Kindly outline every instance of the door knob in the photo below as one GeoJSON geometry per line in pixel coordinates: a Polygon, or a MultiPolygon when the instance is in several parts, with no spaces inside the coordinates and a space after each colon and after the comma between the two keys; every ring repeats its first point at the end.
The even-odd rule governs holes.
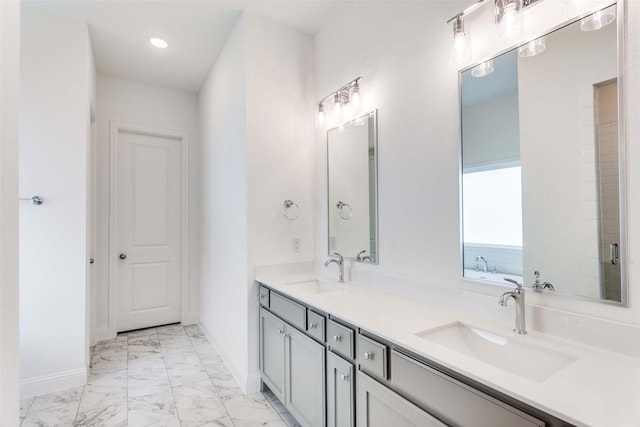
{"type": "Polygon", "coordinates": [[[95,260],[92,258],[90,258],[90,262],[89,260],[90,264],[94,264],[95,260]]]}
{"type": "Polygon", "coordinates": [[[125,260],[127,257],[127,255],[123,253],[122,252],[119,256],[119,257],[121,260],[125,260]]]}

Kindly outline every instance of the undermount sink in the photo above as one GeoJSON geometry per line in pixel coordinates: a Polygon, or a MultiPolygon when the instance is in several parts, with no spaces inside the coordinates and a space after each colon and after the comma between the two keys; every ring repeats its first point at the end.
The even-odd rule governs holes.
{"type": "Polygon", "coordinates": [[[516,340],[459,322],[457,322],[414,334],[419,337],[514,374],[538,382],[542,382],[578,359],[568,354],[527,343],[521,343],[516,340]]]}
{"type": "Polygon", "coordinates": [[[332,283],[315,279],[292,282],[287,283],[288,286],[294,287],[298,290],[313,294],[319,294],[338,291],[342,290],[342,286],[337,284],[332,283]]]}

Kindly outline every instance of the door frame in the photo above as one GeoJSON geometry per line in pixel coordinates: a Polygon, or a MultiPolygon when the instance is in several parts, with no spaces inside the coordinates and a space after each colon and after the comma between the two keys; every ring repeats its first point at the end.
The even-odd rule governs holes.
{"type": "Polygon", "coordinates": [[[109,333],[112,338],[117,335],[117,300],[116,269],[118,264],[116,260],[118,251],[116,246],[117,238],[117,196],[116,192],[118,171],[118,134],[122,132],[144,135],[162,137],[178,140],[181,146],[181,177],[182,181],[181,222],[181,286],[180,292],[181,296],[181,323],[187,323],[189,318],[189,171],[189,134],[186,132],[133,125],[115,121],[110,121],[110,173],[109,204],[109,275],[108,282],[109,308],[108,312],[109,322],[109,333]]]}

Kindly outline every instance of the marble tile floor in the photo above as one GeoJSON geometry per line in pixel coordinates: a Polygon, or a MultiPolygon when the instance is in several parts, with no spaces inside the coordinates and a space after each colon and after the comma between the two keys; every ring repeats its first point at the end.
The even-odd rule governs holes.
{"type": "Polygon", "coordinates": [[[90,375],[86,386],[21,400],[20,414],[22,427],[83,426],[180,427],[299,427],[295,420],[269,390],[245,396],[238,386],[224,362],[197,325],[183,326],[176,324],[119,334],[115,339],[99,342],[92,350],[90,375]]]}

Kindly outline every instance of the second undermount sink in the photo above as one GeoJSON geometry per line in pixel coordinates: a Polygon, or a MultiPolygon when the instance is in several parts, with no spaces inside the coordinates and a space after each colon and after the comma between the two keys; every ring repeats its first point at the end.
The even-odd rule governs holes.
{"type": "Polygon", "coordinates": [[[578,359],[569,354],[508,338],[501,335],[459,322],[455,322],[440,327],[416,333],[415,335],[457,352],[517,375],[538,382],[542,382],[578,359]]]}
{"type": "Polygon", "coordinates": [[[287,285],[293,287],[297,290],[313,294],[319,294],[339,291],[343,289],[342,287],[343,285],[336,284],[325,281],[315,279],[292,282],[287,283],[287,285]]]}

